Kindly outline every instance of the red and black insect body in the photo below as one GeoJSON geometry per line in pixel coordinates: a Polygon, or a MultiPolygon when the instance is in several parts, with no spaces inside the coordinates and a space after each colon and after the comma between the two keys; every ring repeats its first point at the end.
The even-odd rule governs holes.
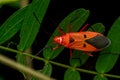
{"type": "MultiPolygon", "coordinates": [[[[83,31],[88,24],[86,25],[78,32],[73,32],[65,33],[61,30],[58,31],[60,31],[62,35],[54,37],[54,42],[63,46],[70,49],[71,51],[71,49],[80,50],[86,52],[90,52],[88,53],[99,51],[109,46],[110,44],[110,40],[102,34],[97,32],[89,31],[83,31]]],[[[87,54],[90,56],[92,56],[92,54],[87,54]]]]}

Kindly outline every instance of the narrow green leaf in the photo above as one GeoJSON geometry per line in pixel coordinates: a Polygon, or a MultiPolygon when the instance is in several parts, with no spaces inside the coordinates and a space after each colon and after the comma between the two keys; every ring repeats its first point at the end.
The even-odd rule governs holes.
{"type": "Polygon", "coordinates": [[[96,63],[96,70],[101,73],[103,73],[107,72],[111,70],[115,64],[119,56],[118,54],[120,53],[120,48],[119,50],[120,44],[120,38],[117,36],[120,36],[120,32],[119,34],[120,28],[120,16],[113,24],[107,36],[109,36],[107,37],[111,40],[111,44],[108,48],[101,52],[99,57],[96,63]]]}
{"type": "Polygon", "coordinates": [[[79,72],[71,69],[67,69],[64,75],[64,80],[81,80],[81,78],[79,72]]]}
{"type": "MultiPolygon", "coordinates": [[[[44,0],[46,1],[42,0],[33,0],[33,2],[27,6],[26,11],[24,13],[24,18],[22,26],[20,33],[20,42],[18,46],[18,49],[21,51],[27,50],[32,44],[39,30],[40,26],[40,25],[35,16],[36,15],[41,22],[43,18],[47,9],[49,2],[49,0],[44,0]]],[[[24,65],[27,65],[26,60],[26,56],[19,54],[17,54],[17,58],[16,56],[18,62],[24,65]]],[[[26,76],[24,73],[23,71],[23,75],[26,76]]]]}
{"type": "Polygon", "coordinates": [[[26,8],[22,9],[21,9],[17,11],[7,19],[5,23],[0,27],[0,44],[1,44],[8,40],[18,32],[18,31],[21,27],[22,22],[24,17],[24,15],[26,8]]]}
{"type": "MultiPolygon", "coordinates": [[[[52,73],[52,65],[49,63],[47,63],[47,65],[46,63],[44,67],[41,71],[40,69],[40,73],[42,73],[50,77],[52,73]]],[[[34,77],[33,76],[31,80],[38,80],[38,79],[34,77]]]]}
{"type": "Polygon", "coordinates": [[[24,20],[22,26],[22,28],[20,34],[20,42],[18,46],[18,49],[22,51],[28,49],[32,44],[35,39],[40,27],[40,25],[35,16],[36,15],[38,18],[40,22],[41,20],[40,24],[42,21],[44,16],[47,9],[48,5],[50,1],[51,0],[33,0],[33,1],[28,7],[25,13],[24,12],[25,15],[24,20]],[[34,14],[35,12],[35,15],[34,14]]]}
{"type": "Polygon", "coordinates": [[[93,80],[108,80],[108,78],[102,75],[96,75],[93,80]]]}
{"type": "MultiPolygon", "coordinates": [[[[78,31],[80,28],[84,23],[88,17],[89,15],[89,11],[82,8],[81,8],[79,9],[78,9],[69,14],[59,25],[59,27],[61,27],[62,28],[64,32],[68,32],[68,25],[71,25],[72,31],[78,31]]],[[[43,52],[44,57],[48,59],[52,59],[59,55],[59,53],[64,49],[62,46],[61,48],[54,50],[53,50],[49,48],[50,49],[45,49],[43,52]]],[[[59,36],[61,34],[58,32],[58,28],[57,28],[49,40],[46,45],[50,45],[53,41],[53,37],[55,36],[59,36]]],[[[54,44],[53,43],[52,47],[58,46],[54,44]]]]}

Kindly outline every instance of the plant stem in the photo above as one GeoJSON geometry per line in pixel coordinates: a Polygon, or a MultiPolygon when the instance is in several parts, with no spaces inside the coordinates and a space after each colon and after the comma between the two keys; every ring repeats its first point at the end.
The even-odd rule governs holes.
{"type": "Polygon", "coordinates": [[[114,78],[120,78],[120,76],[116,75],[106,74],[103,75],[106,76],[114,78]]]}
{"type": "Polygon", "coordinates": [[[30,68],[24,66],[16,62],[15,61],[8,58],[0,54],[0,63],[2,63],[16,69],[24,72],[37,78],[40,80],[55,80],[53,79],[52,79],[40,73],[39,73],[36,71],[30,68]]]}
{"type": "Polygon", "coordinates": [[[0,4],[4,4],[16,2],[19,0],[0,0],[0,4]]]}
{"type": "Polygon", "coordinates": [[[21,0],[20,5],[21,9],[22,8],[28,5],[29,4],[29,0],[21,0]]]}
{"type": "MultiPolygon", "coordinates": [[[[52,61],[50,61],[40,57],[29,54],[19,51],[12,49],[1,46],[0,45],[0,49],[6,50],[9,51],[16,53],[22,54],[33,58],[39,60],[46,62],[49,62],[55,65],[60,66],[65,68],[69,68],[77,70],[81,72],[92,74],[100,74],[94,71],[87,70],[85,69],[75,68],[71,66],[59,63],[52,61]]],[[[120,78],[120,76],[116,75],[106,74],[103,75],[106,76],[114,78],[120,78]]]]}

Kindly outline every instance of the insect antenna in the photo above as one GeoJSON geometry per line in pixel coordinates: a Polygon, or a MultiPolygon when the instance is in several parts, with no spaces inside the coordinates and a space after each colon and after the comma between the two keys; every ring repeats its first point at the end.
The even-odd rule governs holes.
{"type": "Polygon", "coordinates": [[[50,47],[54,44],[52,43],[48,45],[47,45],[44,47],[39,51],[35,54],[36,56],[40,54],[38,53],[41,53],[44,49],[49,48],[53,49],[50,47]]]}
{"type": "MultiPolygon", "coordinates": [[[[35,56],[39,55],[44,49],[49,48],[51,47],[53,43],[48,46],[49,45],[47,45],[40,50],[35,54],[35,56]]],[[[40,26],[42,22],[41,20],[40,20],[35,12],[33,12],[33,15],[39,24],[40,26]]],[[[42,27],[42,28],[49,37],[51,35],[48,33],[44,27],[42,27]]],[[[30,59],[33,60],[33,59],[34,58],[30,59]]]]}
{"type": "Polygon", "coordinates": [[[90,24],[85,24],[80,30],[80,31],[84,31],[88,26],[90,24]]]}
{"type": "MultiPolygon", "coordinates": [[[[40,50],[34,55],[37,56],[45,49],[49,48],[54,49],[52,47],[53,43],[52,43],[48,45],[47,45],[40,50]]],[[[30,59],[33,60],[33,59],[34,58],[30,59]]]]}

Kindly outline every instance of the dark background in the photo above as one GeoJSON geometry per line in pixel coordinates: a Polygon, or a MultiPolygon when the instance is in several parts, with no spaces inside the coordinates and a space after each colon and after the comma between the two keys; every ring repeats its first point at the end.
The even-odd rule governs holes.
{"type": "MultiPolygon", "coordinates": [[[[42,26],[39,33],[33,46],[35,49],[33,48],[33,50],[35,53],[41,49],[39,48],[43,48],[48,40],[50,36],[54,30],[62,20],[63,19],[71,12],[74,10],[79,9],[77,8],[82,8],[90,10],[90,15],[87,21],[87,23],[89,23],[91,25],[95,23],[100,22],[104,24],[106,28],[106,31],[108,31],[112,25],[115,20],[119,17],[120,13],[119,2],[116,0],[106,1],[105,3],[105,0],[51,0],[49,7],[42,23],[42,26]],[[46,37],[43,37],[44,36],[46,37]]],[[[4,77],[5,79],[6,80],[11,80],[9,79],[16,80],[23,80],[22,74],[21,74],[17,71],[13,69],[6,67],[8,66],[0,65],[0,75],[4,77]]],[[[15,12],[18,8],[14,8],[7,5],[4,5],[0,10],[0,24],[2,24],[11,14],[15,12]]],[[[53,69],[53,73],[52,77],[59,79],[57,80],[62,80],[64,74],[63,74],[66,69],[64,69],[60,67],[54,66],[53,69]]],[[[67,54],[61,53],[57,59],[55,59],[55,61],[60,62],[65,64],[69,64],[69,54],[67,54]]],[[[94,61],[98,58],[89,58],[87,63],[83,67],[87,69],[93,69],[95,64],[95,62],[94,61]]],[[[82,80],[92,80],[94,76],[95,75],[92,75],[84,73],[80,73],[82,77],[82,80]]],[[[116,65],[110,72],[112,74],[116,74],[120,75],[120,68],[119,70],[120,65],[116,65]]],[[[40,67],[40,63],[35,60],[34,61],[34,68],[37,69],[40,67]]],[[[65,52],[68,53],[69,53],[69,50],[66,49],[65,52]]],[[[119,59],[118,62],[115,64],[119,64],[119,59]]],[[[14,58],[13,55],[10,56],[13,58],[14,58]]],[[[110,80],[113,80],[111,77],[110,80]]],[[[116,80],[118,79],[113,79],[116,80]]]]}

